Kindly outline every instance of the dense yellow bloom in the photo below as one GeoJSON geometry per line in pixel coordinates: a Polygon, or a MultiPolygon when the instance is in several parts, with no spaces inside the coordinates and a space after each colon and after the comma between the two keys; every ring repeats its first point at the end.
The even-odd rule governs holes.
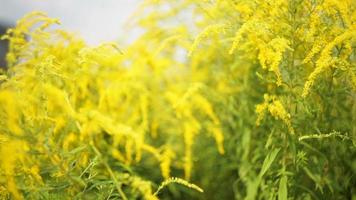
{"type": "Polygon", "coordinates": [[[9,199],[106,199],[119,198],[124,200],[133,199],[234,199],[283,199],[294,198],[288,190],[298,195],[297,199],[327,198],[344,199],[352,190],[351,161],[354,141],[356,73],[355,68],[355,28],[356,14],[353,0],[238,0],[212,0],[206,1],[184,0],[146,0],[132,18],[129,25],[142,30],[142,34],[130,44],[109,42],[92,47],[74,35],[49,25],[59,24],[58,20],[49,18],[43,13],[35,12],[18,21],[17,26],[9,30],[2,38],[9,41],[9,51],[7,55],[7,69],[0,71],[0,198],[9,199]],[[326,140],[314,146],[307,145],[310,139],[326,140]],[[169,187],[169,183],[177,183],[193,190],[169,187]],[[302,136],[312,130],[317,133],[302,136]],[[305,185],[307,191],[297,185],[305,185]]]}
{"type": "Polygon", "coordinates": [[[160,157],[161,161],[160,165],[162,173],[162,176],[166,179],[167,179],[172,176],[170,176],[171,172],[170,170],[172,163],[171,163],[173,158],[175,157],[174,153],[170,148],[166,148],[160,157]]]}
{"type": "Polygon", "coordinates": [[[131,180],[131,185],[133,188],[134,189],[139,191],[142,195],[144,199],[149,200],[158,200],[158,198],[153,194],[152,189],[150,182],[146,181],[143,180],[138,177],[132,177],[131,180]]]}
{"type": "Polygon", "coordinates": [[[23,197],[18,188],[16,185],[15,175],[16,173],[16,168],[19,163],[24,163],[26,158],[26,154],[29,149],[29,146],[24,141],[7,139],[1,144],[0,151],[0,157],[2,173],[4,174],[6,178],[7,190],[13,195],[14,199],[23,199],[23,197]]]}
{"type": "MultiPolygon", "coordinates": [[[[179,63],[172,60],[167,60],[159,55],[165,51],[169,52],[169,45],[180,39],[181,35],[168,37],[156,51],[148,50],[146,46],[133,44],[124,54],[115,44],[109,43],[102,44],[97,47],[89,47],[82,41],[61,30],[46,30],[48,26],[59,21],[45,17],[44,13],[32,13],[19,21],[17,27],[8,31],[3,38],[10,40],[10,50],[8,56],[9,69],[14,75],[1,75],[0,94],[0,114],[3,120],[0,124],[1,130],[7,130],[1,135],[9,146],[2,146],[0,150],[3,158],[1,168],[6,175],[7,184],[6,190],[17,199],[22,199],[22,193],[18,188],[18,179],[13,175],[23,168],[25,173],[33,177],[32,188],[42,183],[41,170],[49,167],[51,178],[64,178],[69,176],[70,171],[77,168],[87,170],[93,166],[93,156],[97,156],[108,171],[103,174],[118,183],[116,175],[105,160],[115,160],[128,168],[140,164],[142,158],[153,158],[152,162],[161,169],[162,178],[169,179],[172,173],[171,168],[183,169],[187,179],[191,177],[193,167],[194,141],[203,128],[213,127],[211,131],[216,141],[220,153],[224,152],[223,146],[224,136],[219,127],[220,121],[208,99],[203,95],[204,85],[198,81],[190,87],[183,82],[179,85],[175,84],[175,77],[163,72],[168,69],[172,69],[179,63]],[[173,149],[171,142],[156,143],[155,140],[171,136],[173,142],[182,142],[181,149],[173,149]],[[175,165],[175,161],[184,160],[184,166],[175,165]],[[136,56],[142,56],[143,51],[147,53],[145,58],[135,59],[136,56]],[[12,135],[23,136],[21,140],[13,139],[12,135]],[[14,157],[3,156],[14,150],[14,157]],[[26,155],[28,148],[37,154],[26,155]],[[23,149],[28,140],[32,145],[23,149]],[[35,24],[40,24],[35,30],[30,27],[35,24]],[[16,144],[21,144],[21,149],[14,149],[16,144]],[[25,159],[29,161],[28,165],[20,162],[25,159]],[[76,155],[80,157],[74,161],[71,157],[76,155]],[[182,151],[184,155],[176,154],[175,151],[182,151]],[[19,97],[27,100],[18,102],[19,97]],[[135,53],[141,47],[140,54],[135,53]],[[178,96],[184,93],[183,97],[178,96]],[[19,164],[19,168],[14,167],[19,164]],[[24,122],[27,126],[23,127],[24,122]]],[[[133,178],[130,184],[146,199],[158,199],[151,193],[151,185],[150,181],[133,178]]],[[[116,184],[115,190],[124,196],[120,186],[116,184]]],[[[72,188],[70,192],[78,192],[81,185],[72,188]]],[[[223,26],[210,30],[215,32],[223,26]]]]}
{"type": "Polygon", "coordinates": [[[266,111],[267,111],[274,117],[279,120],[282,120],[284,123],[288,128],[290,134],[294,134],[294,129],[291,122],[291,118],[290,114],[286,111],[281,101],[275,96],[271,96],[265,93],[264,98],[264,102],[261,104],[256,105],[256,109],[257,117],[256,123],[258,126],[260,125],[262,120],[264,119],[266,111]]]}
{"type": "Polygon", "coordinates": [[[349,40],[355,40],[356,36],[356,26],[355,26],[348,30],[344,33],[338,36],[331,42],[327,44],[321,52],[321,54],[319,58],[316,62],[316,67],[313,72],[309,75],[307,82],[305,83],[303,91],[302,96],[305,97],[309,94],[310,89],[314,83],[317,76],[323,72],[329,67],[334,65],[336,61],[331,55],[331,51],[338,45],[346,41],[347,42],[352,42],[349,40]]]}
{"type": "Polygon", "coordinates": [[[189,55],[193,55],[192,54],[197,48],[200,43],[211,34],[214,34],[225,33],[226,25],[222,24],[214,24],[216,25],[211,25],[207,27],[198,35],[194,41],[194,42],[190,48],[189,53],[189,55]]]}
{"type": "Polygon", "coordinates": [[[289,47],[289,41],[284,38],[275,38],[272,40],[265,46],[263,44],[259,45],[260,52],[259,53],[258,57],[262,68],[267,69],[270,71],[274,72],[277,78],[276,84],[279,86],[282,85],[282,76],[279,67],[283,54],[289,47]]]}
{"type": "Polygon", "coordinates": [[[268,106],[268,109],[272,116],[273,116],[277,119],[279,119],[283,121],[287,126],[291,134],[294,134],[294,130],[291,124],[291,122],[290,118],[291,118],[289,113],[287,113],[282,104],[279,100],[273,100],[273,103],[268,106]]]}

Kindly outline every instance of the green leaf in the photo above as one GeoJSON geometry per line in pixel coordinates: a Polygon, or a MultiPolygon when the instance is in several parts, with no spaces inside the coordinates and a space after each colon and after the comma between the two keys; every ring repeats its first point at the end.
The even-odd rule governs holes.
{"type": "Polygon", "coordinates": [[[279,148],[278,148],[269,153],[266,157],[263,163],[263,165],[259,175],[257,178],[250,182],[248,182],[247,189],[247,195],[245,199],[246,200],[253,200],[256,198],[257,192],[261,182],[262,178],[262,177],[270,167],[277,155],[280,150],[279,148]]]}
{"type": "Polygon", "coordinates": [[[280,180],[279,183],[278,198],[278,200],[287,200],[288,193],[287,188],[287,176],[284,175],[280,180]]]}
{"type": "Polygon", "coordinates": [[[261,181],[261,179],[259,176],[258,178],[252,181],[249,181],[247,184],[247,194],[245,198],[245,200],[252,200],[256,199],[257,192],[261,181]]]}
{"type": "Polygon", "coordinates": [[[277,155],[280,150],[279,148],[277,149],[276,149],[269,153],[266,157],[263,163],[262,168],[259,175],[261,177],[265,174],[270,167],[273,162],[275,159],[277,155]]]}

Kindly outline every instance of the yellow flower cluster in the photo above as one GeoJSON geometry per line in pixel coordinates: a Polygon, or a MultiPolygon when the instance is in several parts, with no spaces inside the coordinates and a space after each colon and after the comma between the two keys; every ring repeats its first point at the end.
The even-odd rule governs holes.
{"type": "Polygon", "coordinates": [[[283,53],[289,48],[290,49],[289,45],[289,41],[283,38],[274,38],[266,45],[262,44],[258,46],[260,51],[258,57],[258,58],[263,69],[269,69],[269,71],[273,71],[277,78],[276,84],[279,86],[283,85],[282,84],[282,76],[280,71],[279,66],[283,57],[283,53]]]}
{"type": "MultiPolygon", "coordinates": [[[[316,67],[312,73],[309,76],[304,86],[302,96],[305,97],[309,94],[310,89],[314,83],[317,76],[327,69],[328,67],[333,66],[336,62],[336,58],[332,57],[331,55],[333,48],[334,48],[344,42],[351,42],[356,39],[356,25],[349,30],[338,36],[331,42],[327,44],[321,52],[319,58],[316,62],[316,67]]],[[[306,61],[310,60],[310,54],[306,59],[306,61]]],[[[312,52],[316,51],[313,47],[312,52]]]]}
{"type": "Polygon", "coordinates": [[[188,55],[192,55],[192,54],[197,48],[200,43],[211,34],[214,34],[225,33],[225,32],[227,25],[223,24],[215,24],[207,27],[197,36],[192,45],[190,48],[189,53],[188,55]]]}
{"type": "Polygon", "coordinates": [[[286,111],[282,103],[276,96],[265,94],[264,97],[264,102],[261,104],[256,105],[256,110],[257,118],[256,123],[258,127],[261,123],[261,121],[265,118],[265,114],[267,110],[271,115],[277,119],[282,120],[287,127],[290,134],[294,134],[294,129],[291,122],[291,118],[290,114],[286,111]]]}
{"type": "MultiPolygon", "coordinates": [[[[47,168],[49,177],[60,178],[70,177],[71,170],[81,173],[95,166],[91,163],[96,156],[107,173],[100,175],[114,180],[116,191],[125,199],[125,195],[120,186],[120,174],[115,172],[107,161],[109,160],[129,168],[140,164],[143,158],[160,167],[163,179],[169,179],[172,173],[171,168],[183,170],[187,180],[191,177],[193,165],[194,145],[197,135],[205,128],[216,139],[218,153],[224,154],[224,138],[220,125],[220,121],[207,97],[203,95],[206,88],[196,80],[194,85],[186,82],[190,76],[175,75],[166,71],[177,69],[180,61],[168,60],[160,54],[169,53],[170,44],[179,40],[178,36],[167,37],[158,50],[153,51],[151,45],[146,45],[139,40],[133,44],[123,53],[116,44],[108,43],[93,47],[89,47],[81,40],[61,30],[47,30],[48,25],[59,22],[35,11],[19,21],[14,29],[10,29],[3,38],[9,40],[10,46],[7,60],[9,65],[8,73],[1,75],[0,94],[0,113],[1,119],[0,126],[2,142],[0,148],[1,159],[0,176],[5,176],[5,182],[0,183],[5,193],[11,194],[15,199],[24,199],[16,174],[20,172],[34,178],[30,185],[25,186],[35,189],[44,177],[42,171],[47,168]],[[183,155],[174,152],[185,152],[183,155]],[[178,81],[178,77],[186,80],[178,81]],[[184,161],[184,166],[178,164],[184,161]],[[182,144],[177,146],[177,142],[182,144]]],[[[158,199],[152,194],[150,182],[132,176],[132,180],[127,182],[131,186],[146,199],[158,199]]],[[[83,183],[67,188],[69,194],[74,194],[82,190],[83,183]]],[[[200,76],[198,70],[194,76],[200,76]]],[[[221,26],[211,29],[219,30],[221,26]]],[[[156,47],[161,42],[157,41],[156,47]]]]}
{"type": "MultiPolygon", "coordinates": [[[[47,17],[44,13],[36,12],[29,14],[22,19],[1,38],[8,40],[7,69],[0,72],[0,198],[15,199],[57,199],[57,195],[65,194],[67,199],[146,199],[155,200],[161,195],[164,199],[177,198],[196,198],[195,194],[173,189],[167,194],[159,194],[169,183],[177,183],[202,193],[201,188],[186,181],[192,180],[202,186],[206,192],[202,198],[214,199],[277,198],[275,187],[279,187],[278,198],[284,199],[291,198],[287,191],[290,187],[297,192],[302,191],[294,185],[308,180],[307,184],[338,191],[333,193],[336,199],[347,189],[334,188],[342,179],[336,173],[327,177],[336,182],[329,184],[310,176],[309,172],[297,171],[303,178],[294,180],[288,177],[298,165],[290,160],[297,160],[294,147],[300,150],[304,147],[296,136],[288,137],[274,132],[294,134],[313,129],[326,133],[336,129],[338,133],[354,131],[354,92],[356,88],[355,42],[356,14],[353,0],[237,0],[211,0],[207,1],[185,0],[146,0],[133,16],[129,24],[142,30],[142,34],[130,44],[109,42],[92,47],[73,34],[49,26],[59,24],[58,20],[47,17]],[[281,170],[279,180],[269,177],[269,170],[281,170]],[[267,116],[277,119],[271,123],[266,123],[267,116]],[[241,184],[232,184],[240,177],[241,184]],[[281,162],[274,161],[277,156],[282,158],[281,162]],[[252,140],[256,135],[261,136],[258,140],[252,140]],[[256,152],[253,160],[248,157],[256,152]],[[225,193],[226,187],[232,187],[225,193]]],[[[300,136],[299,140],[328,138],[341,137],[339,133],[300,136]]],[[[303,193],[302,199],[311,197],[309,193],[303,193]]],[[[324,198],[326,193],[312,191],[324,198]]],[[[341,166],[339,174],[348,174],[341,166]]],[[[315,156],[315,151],[308,153],[315,156]]]]}

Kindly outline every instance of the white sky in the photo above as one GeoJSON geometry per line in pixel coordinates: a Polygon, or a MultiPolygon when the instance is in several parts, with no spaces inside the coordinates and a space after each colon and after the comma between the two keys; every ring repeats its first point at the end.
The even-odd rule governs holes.
{"type": "Polygon", "coordinates": [[[59,18],[62,24],[61,27],[66,30],[77,33],[83,37],[88,43],[94,45],[104,41],[111,41],[116,40],[125,33],[122,27],[130,15],[137,7],[142,0],[0,0],[0,22],[9,25],[15,24],[16,20],[20,18],[27,13],[34,11],[45,11],[50,17],[59,18]]]}

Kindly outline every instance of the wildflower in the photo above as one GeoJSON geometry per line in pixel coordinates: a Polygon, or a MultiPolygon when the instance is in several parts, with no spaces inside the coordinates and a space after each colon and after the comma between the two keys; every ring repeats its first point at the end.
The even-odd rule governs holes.
{"type": "Polygon", "coordinates": [[[197,36],[192,45],[190,48],[188,55],[191,56],[193,52],[197,49],[198,45],[200,44],[202,40],[209,36],[210,34],[214,34],[225,33],[226,25],[224,24],[214,24],[216,25],[211,25],[207,27],[197,36]]]}
{"type": "Polygon", "coordinates": [[[162,176],[166,179],[168,179],[170,176],[170,169],[172,160],[175,156],[174,157],[174,153],[168,146],[164,151],[162,155],[160,157],[160,165],[162,173],[162,176]]]}
{"type": "Polygon", "coordinates": [[[331,56],[331,52],[334,47],[339,44],[345,41],[353,38],[356,36],[356,32],[353,30],[349,30],[336,37],[333,41],[326,45],[316,63],[316,67],[312,73],[309,76],[307,80],[304,85],[304,88],[302,93],[302,97],[306,97],[309,93],[311,88],[315,81],[318,75],[325,71],[326,69],[334,64],[336,60],[331,56]]]}
{"type": "Polygon", "coordinates": [[[290,134],[294,134],[294,129],[291,123],[291,118],[290,114],[286,111],[281,101],[277,99],[277,97],[272,95],[272,96],[265,94],[264,97],[264,101],[262,104],[258,104],[256,107],[256,111],[257,117],[256,124],[258,127],[265,116],[265,112],[268,111],[274,117],[279,120],[283,121],[285,125],[287,125],[290,134]]]}

